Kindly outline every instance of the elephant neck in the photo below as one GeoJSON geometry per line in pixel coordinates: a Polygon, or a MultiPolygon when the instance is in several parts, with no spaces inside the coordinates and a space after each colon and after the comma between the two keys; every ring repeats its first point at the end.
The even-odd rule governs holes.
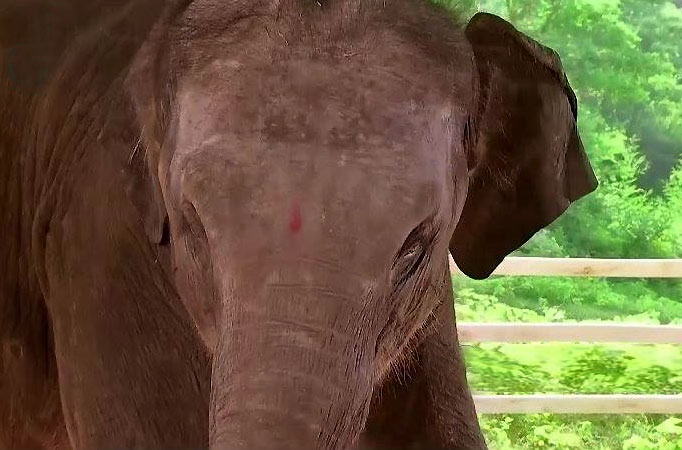
{"type": "Polygon", "coordinates": [[[31,251],[32,227],[35,209],[35,177],[31,174],[35,169],[35,155],[27,145],[28,139],[29,118],[35,104],[32,98],[13,88],[11,81],[0,72],[0,229],[3,233],[0,237],[0,338],[22,333],[28,328],[25,323],[40,314],[40,303],[42,298],[35,273],[31,251]]]}

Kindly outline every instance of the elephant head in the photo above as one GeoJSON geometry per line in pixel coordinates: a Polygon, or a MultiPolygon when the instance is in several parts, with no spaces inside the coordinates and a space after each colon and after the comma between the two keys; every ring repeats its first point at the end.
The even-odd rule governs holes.
{"type": "Polygon", "coordinates": [[[167,15],[138,54],[126,84],[137,113],[151,177],[148,201],[140,202],[150,239],[170,247],[174,283],[213,357],[210,437],[212,446],[228,448],[301,448],[313,441],[321,448],[345,448],[357,439],[367,416],[373,389],[408,352],[410,346],[428,324],[446,283],[448,247],[465,273],[485,277],[504,256],[558,216],[572,202],[595,188],[594,177],[581,147],[576,127],[576,101],[556,56],[492,15],[476,15],[464,33],[443,13],[423,2],[399,1],[386,8],[379,2],[225,2],[195,0],[167,15]]]}

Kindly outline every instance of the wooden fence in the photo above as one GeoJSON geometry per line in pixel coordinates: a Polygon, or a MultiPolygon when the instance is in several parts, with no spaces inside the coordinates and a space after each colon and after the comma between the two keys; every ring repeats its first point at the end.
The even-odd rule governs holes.
{"type": "MultiPolygon", "coordinates": [[[[682,344],[682,326],[661,326],[614,323],[458,323],[459,341],[466,342],[604,342],[650,344],[682,344]]],[[[539,413],[576,414],[624,414],[635,413],[666,414],[682,414],[682,395],[570,395],[535,394],[531,395],[474,395],[478,413],[539,413]]],[[[508,257],[492,275],[537,276],[579,276],[633,278],[682,278],[682,260],[658,259],[627,260],[611,259],[524,258],[508,257]]],[[[450,266],[452,274],[461,273],[450,257],[450,266]]]]}

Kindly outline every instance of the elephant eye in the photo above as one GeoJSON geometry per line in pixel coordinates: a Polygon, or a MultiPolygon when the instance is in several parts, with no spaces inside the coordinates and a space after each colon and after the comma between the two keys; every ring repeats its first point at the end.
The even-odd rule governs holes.
{"type": "Polygon", "coordinates": [[[426,220],[412,230],[404,242],[401,248],[396,255],[393,262],[392,271],[394,281],[397,285],[401,285],[405,283],[419,271],[428,255],[428,250],[433,240],[431,229],[429,225],[430,221],[426,220]]]}
{"type": "Polygon", "coordinates": [[[392,273],[393,283],[398,287],[404,285],[417,274],[422,266],[427,253],[421,243],[415,243],[399,253],[393,264],[392,273]]]}
{"type": "Polygon", "coordinates": [[[166,216],[163,223],[162,231],[162,235],[160,240],[159,245],[164,246],[169,245],[171,242],[170,228],[169,219],[167,215],[166,216]]]}
{"type": "Polygon", "coordinates": [[[429,258],[435,244],[440,226],[436,218],[436,213],[433,213],[413,229],[407,237],[393,259],[393,265],[391,269],[391,275],[394,285],[398,289],[412,279],[419,276],[420,273],[427,269],[429,262],[429,258]]]}

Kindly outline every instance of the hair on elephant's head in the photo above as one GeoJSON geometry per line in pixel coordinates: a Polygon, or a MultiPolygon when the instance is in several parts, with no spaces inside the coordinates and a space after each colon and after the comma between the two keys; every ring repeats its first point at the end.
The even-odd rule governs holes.
{"type": "Polygon", "coordinates": [[[446,286],[448,247],[462,270],[473,277],[487,277],[502,258],[562,213],[570,203],[596,188],[594,176],[580,144],[576,126],[576,101],[556,56],[493,15],[475,15],[464,32],[446,14],[425,2],[397,1],[385,7],[382,1],[354,2],[343,1],[229,2],[194,0],[168,15],[139,53],[127,83],[143,134],[153,184],[142,210],[151,239],[171,246],[176,287],[214,356],[211,421],[211,443],[234,448],[247,441],[251,448],[269,448],[274,438],[290,442],[333,441],[341,448],[356,438],[367,415],[373,386],[407,353],[406,349],[430,320],[446,286]],[[171,238],[162,238],[167,215],[171,238]],[[258,423],[249,412],[260,411],[258,423]]]}

